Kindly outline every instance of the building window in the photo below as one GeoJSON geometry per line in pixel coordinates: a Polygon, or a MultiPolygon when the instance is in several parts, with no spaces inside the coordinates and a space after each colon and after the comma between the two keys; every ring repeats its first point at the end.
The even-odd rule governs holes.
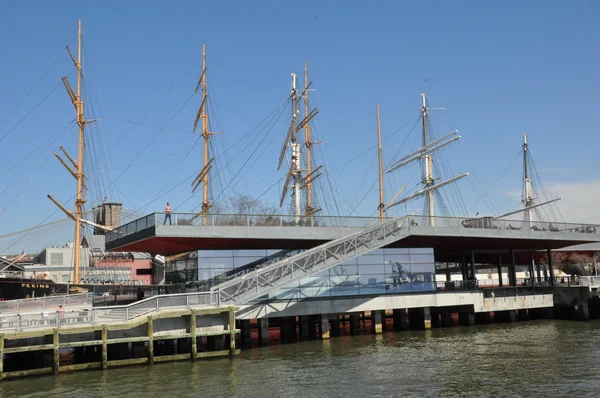
{"type": "Polygon", "coordinates": [[[153,274],[153,270],[151,268],[149,269],[136,269],[136,275],[151,275],[153,274]]]}
{"type": "Polygon", "coordinates": [[[50,256],[50,265],[63,265],[63,253],[51,253],[50,256]]]}
{"type": "MultiPolygon", "coordinates": [[[[69,280],[69,275],[62,275],[61,278],[62,283],[67,283],[69,280]]],[[[61,255],[62,257],[62,254],[61,255]]]]}

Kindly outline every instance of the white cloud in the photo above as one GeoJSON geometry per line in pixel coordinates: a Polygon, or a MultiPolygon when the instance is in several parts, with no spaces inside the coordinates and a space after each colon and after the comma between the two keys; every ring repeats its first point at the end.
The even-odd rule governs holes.
{"type": "Polygon", "coordinates": [[[571,182],[564,182],[554,183],[547,185],[548,190],[554,195],[562,197],[562,200],[557,203],[565,222],[600,223],[600,179],[593,181],[571,182]]]}

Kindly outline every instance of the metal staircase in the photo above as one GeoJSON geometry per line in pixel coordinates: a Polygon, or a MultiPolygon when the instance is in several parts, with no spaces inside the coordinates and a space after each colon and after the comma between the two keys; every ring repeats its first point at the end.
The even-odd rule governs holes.
{"type": "Polygon", "coordinates": [[[402,217],[389,220],[370,228],[327,243],[286,259],[277,262],[220,284],[211,290],[218,293],[221,305],[225,305],[237,303],[245,303],[269,293],[290,283],[320,271],[325,270],[374,250],[390,244],[408,235],[408,227],[409,217],[402,217]]]}

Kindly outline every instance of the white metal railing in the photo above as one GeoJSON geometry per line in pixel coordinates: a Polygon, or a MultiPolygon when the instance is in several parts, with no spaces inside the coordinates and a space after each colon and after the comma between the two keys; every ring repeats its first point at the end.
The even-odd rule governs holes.
{"type": "MultiPolygon", "coordinates": [[[[107,234],[106,241],[110,242],[149,228],[156,228],[163,225],[180,227],[193,226],[216,227],[238,226],[245,227],[299,227],[320,228],[327,227],[364,229],[369,228],[377,224],[379,219],[375,217],[343,216],[317,216],[309,218],[303,218],[297,223],[295,215],[263,214],[209,214],[206,225],[202,225],[202,219],[195,213],[171,213],[170,221],[165,219],[165,213],[153,213],[139,219],[123,225],[107,234]]],[[[542,232],[555,233],[571,233],[586,234],[586,240],[600,239],[600,226],[593,224],[566,223],[499,219],[492,217],[448,217],[434,216],[436,228],[443,227],[452,227],[460,229],[487,229],[542,232]]],[[[427,226],[430,221],[428,216],[408,216],[412,225],[427,226]]]]}
{"type": "Polygon", "coordinates": [[[8,312],[14,312],[33,311],[59,307],[60,305],[65,306],[73,305],[92,304],[94,297],[94,293],[85,293],[83,294],[57,295],[58,296],[47,296],[36,298],[12,300],[4,301],[0,302],[0,314],[8,312]]]}
{"type": "Polygon", "coordinates": [[[60,311],[47,311],[5,315],[0,314],[0,331],[15,330],[19,331],[25,329],[68,326],[128,321],[138,317],[170,308],[183,307],[189,308],[194,307],[215,306],[220,304],[218,294],[214,292],[197,292],[182,294],[159,295],[124,306],[112,306],[60,311]]]}
{"type": "Polygon", "coordinates": [[[320,271],[327,269],[361,255],[392,243],[408,235],[408,217],[402,217],[388,220],[368,229],[327,243],[242,276],[221,284],[213,291],[219,294],[221,303],[241,303],[248,302],[295,281],[320,271]]]}

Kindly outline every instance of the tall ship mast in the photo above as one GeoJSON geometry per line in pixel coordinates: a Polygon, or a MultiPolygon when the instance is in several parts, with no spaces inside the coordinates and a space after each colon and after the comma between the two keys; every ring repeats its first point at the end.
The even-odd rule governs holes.
{"type": "Polygon", "coordinates": [[[385,211],[386,209],[384,199],[384,193],[383,170],[383,156],[382,151],[381,132],[380,111],[379,102],[376,105],[377,130],[378,142],[378,154],[379,172],[378,176],[379,180],[379,198],[378,213],[379,221],[383,222],[385,215],[385,211]]]}
{"type": "Polygon", "coordinates": [[[421,92],[422,147],[399,160],[393,163],[388,171],[391,172],[419,160],[421,161],[422,169],[422,178],[421,182],[423,189],[411,195],[405,197],[397,201],[392,200],[386,207],[387,209],[420,197],[425,195],[425,211],[428,223],[431,227],[435,227],[435,191],[444,186],[457,181],[467,176],[467,172],[441,182],[436,182],[434,175],[434,162],[432,154],[442,148],[458,140],[462,137],[454,135],[458,132],[455,130],[438,139],[431,141],[428,132],[428,114],[429,108],[425,94],[421,92]]]}
{"type": "Polygon", "coordinates": [[[207,86],[207,80],[206,47],[203,43],[202,50],[202,71],[201,76],[195,90],[196,94],[201,87],[202,97],[202,101],[196,118],[194,124],[193,131],[195,132],[200,118],[202,121],[202,136],[204,140],[203,153],[203,167],[198,174],[192,183],[192,194],[202,184],[203,190],[201,210],[200,214],[202,218],[202,225],[207,225],[208,210],[214,205],[209,202],[209,172],[212,167],[213,158],[209,158],[210,136],[215,133],[209,132],[209,116],[207,110],[208,91],[207,86]]]}
{"type": "Polygon", "coordinates": [[[82,36],[81,20],[78,21],[78,38],[77,59],[74,58],[68,46],[66,47],[67,51],[77,70],[77,88],[75,93],[65,75],[62,79],[68,94],[76,110],[76,119],[79,127],[78,142],[78,153],[76,162],[61,146],[62,151],[69,161],[70,165],[62,159],[59,155],[55,153],[56,157],[77,181],[77,187],[75,205],[75,213],[68,210],[49,194],[48,197],[75,222],[75,228],[73,270],[73,283],[78,284],[80,279],[79,275],[81,255],[81,226],[83,214],[83,206],[86,202],[83,193],[87,188],[84,182],[85,177],[84,172],[85,127],[86,123],[84,112],[84,102],[81,95],[83,74],[82,71],[82,36]]]}
{"type": "Polygon", "coordinates": [[[322,174],[318,172],[322,166],[312,169],[312,147],[310,121],[319,113],[316,108],[309,111],[309,105],[308,94],[311,84],[308,80],[308,66],[305,61],[304,70],[305,74],[304,79],[305,86],[300,96],[297,90],[297,77],[296,73],[291,73],[291,88],[290,92],[291,114],[291,120],[279,158],[278,170],[280,170],[289,147],[291,158],[290,166],[286,176],[279,207],[283,207],[289,189],[292,188],[294,222],[299,223],[301,218],[305,217],[309,219],[316,213],[321,210],[314,205],[312,183],[322,174]],[[305,134],[304,141],[306,164],[303,168],[302,162],[303,154],[298,133],[304,129],[305,134]],[[304,97],[304,118],[298,121],[300,115],[299,102],[304,97]],[[301,189],[306,189],[306,204],[303,212],[301,193],[301,189]]]}

